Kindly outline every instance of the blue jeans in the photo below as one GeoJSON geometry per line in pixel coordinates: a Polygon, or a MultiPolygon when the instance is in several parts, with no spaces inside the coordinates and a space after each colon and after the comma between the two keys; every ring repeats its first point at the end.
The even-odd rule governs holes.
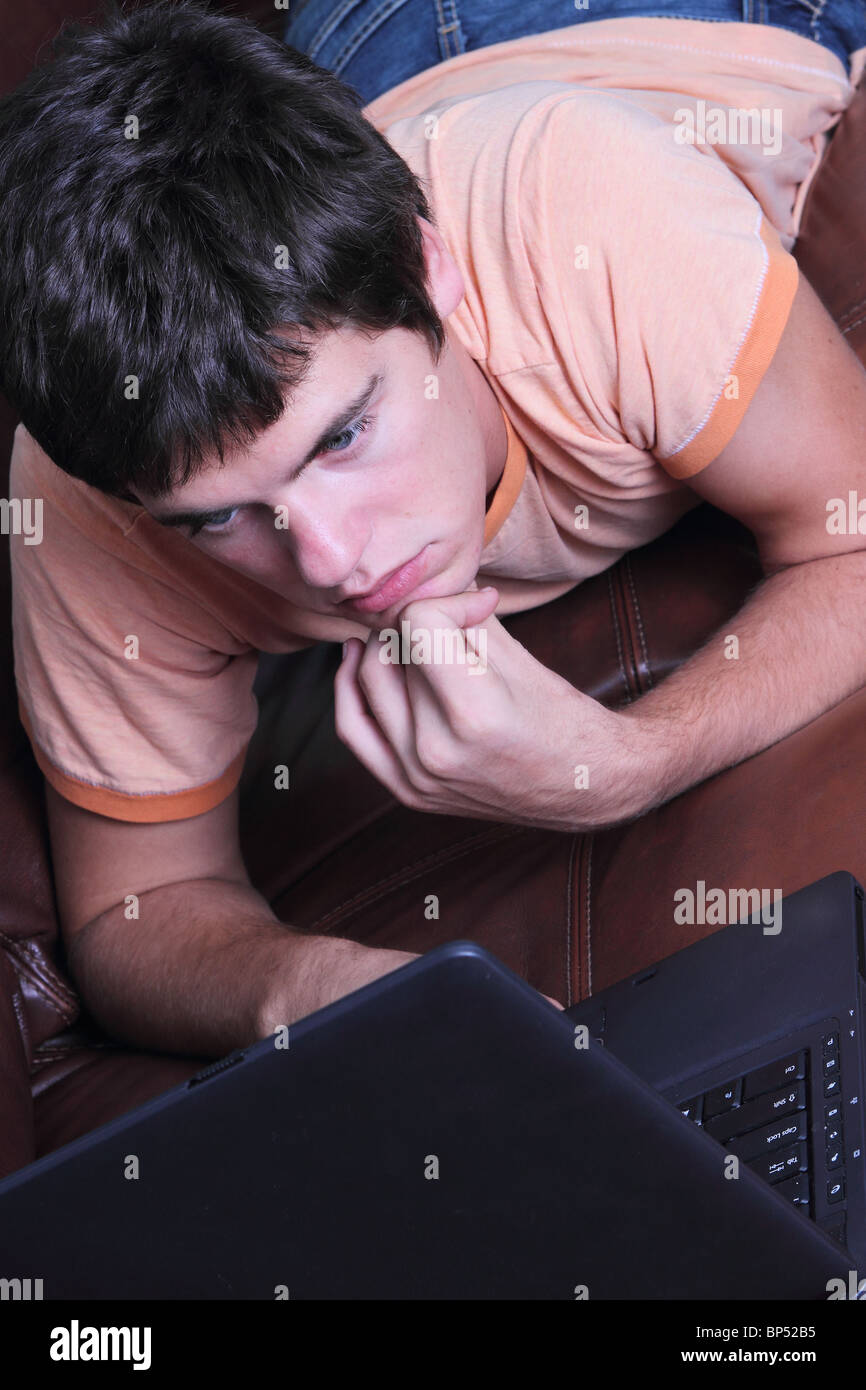
{"type": "Polygon", "coordinates": [[[849,54],[866,45],[866,0],[586,0],[587,8],[576,8],[577,0],[290,0],[290,14],[283,36],[286,43],[299,50],[355,88],[365,105],[387,90],[423,70],[466,51],[536,33],[541,33],[582,22],[621,17],[645,16],[770,24],[815,40],[830,49],[849,71],[849,54]]]}

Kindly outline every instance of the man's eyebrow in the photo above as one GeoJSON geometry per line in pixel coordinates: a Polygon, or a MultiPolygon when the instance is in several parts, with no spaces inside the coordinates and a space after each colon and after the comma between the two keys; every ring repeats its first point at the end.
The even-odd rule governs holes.
{"type": "MultiPolygon", "coordinates": [[[[384,372],[376,371],[370,376],[357,397],[334,417],[286,481],[291,483],[298,475],[323,449],[328,442],[348,427],[361,413],[384,380],[384,372]]],[[[225,512],[251,504],[243,501],[225,504],[217,509],[194,511],[179,511],[151,514],[156,521],[165,526],[177,527],[205,523],[220,516],[225,512]]]]}

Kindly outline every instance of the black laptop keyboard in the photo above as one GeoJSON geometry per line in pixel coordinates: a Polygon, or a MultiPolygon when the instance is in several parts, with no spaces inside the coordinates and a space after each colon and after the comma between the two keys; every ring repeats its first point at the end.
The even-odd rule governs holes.
{"type": "Polygon", "coordinates": [[[824,1033],[820,1048],[804,1048],[745,1073],[676,1105],[684,1116],[692,1120],[793,1203],[815,1218],[818,1189],[821,1193],[820,1209],[831,1218],[822,1222],[836,1238],[845,1241],[844,1205],[846,1192],[843,1137],[843,1116],[838,1029],[824,1033]],[[823,1108],[823,1128],[812,1126],[812,1078],[819,1068],[818,1094],[823,1108]]]}

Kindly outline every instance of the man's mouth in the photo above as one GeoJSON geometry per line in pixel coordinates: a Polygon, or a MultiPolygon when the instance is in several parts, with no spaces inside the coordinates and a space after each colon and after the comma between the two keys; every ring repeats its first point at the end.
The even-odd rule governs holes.
{"type": "Polygon", "coordinates": [[[358,596],[343,600],[341,606],[358,612],[373,613],[382,611],[392,606],[413,590],[423,580],[429,545],[412,558],[383,578],[376,589],[363,596],[358,596]]]}

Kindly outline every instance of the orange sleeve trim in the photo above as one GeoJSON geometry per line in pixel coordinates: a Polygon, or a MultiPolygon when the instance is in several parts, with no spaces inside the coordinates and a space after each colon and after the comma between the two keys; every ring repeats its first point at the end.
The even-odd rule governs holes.
{"type": "Polygon", "coordinates": [[[239,781],[246,755],[245,746],[219,778],[195,788],[174,793],[157,793],[140,795],[118,792],[80,780],[62,771],[48,759],[35,739],[27,716],[19,697],[18,706],[19,716],[30,741],[36,762],[47,780],[64,798],[86,810],[108,817],[138,823],[158,823],[190,818],[208,811],[228,797],[239,781]]]}
{"type": "Polygon", "coordinates": [[[507,454],[503,472],[486,516],[483,540],[483,547],[487,546],[500,529],[513,507],[522,487],[528,461],[528,453],[526,447],[516,434],[506,412],[502,410],[508,441],[507,454]]]}
{"type": "Polygon", "coordinates": [[[798,286],[799,274],[796,260],[783,248],[776,229],[762,216],[759,233],[768,251],[769,261],[764,284],[751,328],[731,368],[731,375],[737,379],[737,395],[729,399],[723,391],[699,434],[675,454],[660,460],[661,465],[673,478],[684,479],[695,475],[712,462],[727,445],[739,426],[775,353],[787,322],[798,286]]]}

